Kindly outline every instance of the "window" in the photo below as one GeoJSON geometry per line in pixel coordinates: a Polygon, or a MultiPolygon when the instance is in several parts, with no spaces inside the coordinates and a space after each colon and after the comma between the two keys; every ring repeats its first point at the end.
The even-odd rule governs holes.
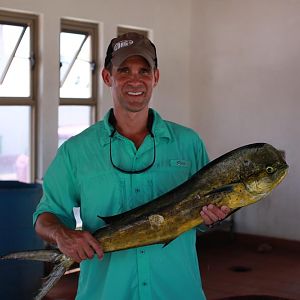
{"type": "Polygon", "coordinates": [[[32,182],[35,177],[35,162],[34,157],[36,141],[35,126],[35,119],[37,87],[37,68],[36,64],[37,44],[37,16],[26,14],[17,13],[0,10],[0,180],[18,180],[24,182],[32,182]]]}
{"type": "Polygon", "coordinates": [[[63,19],[61,23],[60,44],[60,99],[58,133],[59,146],[70,137],[80,132],[94,122],[96,118],[96,111],[98,84],[98,76],[97,72],[98,60],[98,28],[97,24],[67,20],[63,19]]]}

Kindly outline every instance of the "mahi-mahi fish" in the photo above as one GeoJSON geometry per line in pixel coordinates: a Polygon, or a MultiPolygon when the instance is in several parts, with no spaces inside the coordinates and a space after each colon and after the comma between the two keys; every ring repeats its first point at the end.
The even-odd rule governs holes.
{"type": "MultiPolygon", "coordinates": [[[[232,213],[240,208],[256,202],[268,195],[284,178],[287,174],[288,166],[281,152],[269,144],[265,143],[255,143],[238,148],[227,153],[209,163],[195,174],[188,180],[174,189],[143,205],[121,214],[110,217],[102,217],[107,225],[99,229],[93,234],[100,243],[104,252],[110,252],[154,244],[162,244],[166,246],[181,234],[203,223],[200,213],[202,207],[211,204],[220,207],[224,205],[229,207],[232,213]]],[[[45,261],[54,263],[54,267],[35,299],[42,299],[65,272],[73,265],[74,261],[57,250],[37,250],[14,253],[1,257],[1,259],[25,259],[45,261]]]]}

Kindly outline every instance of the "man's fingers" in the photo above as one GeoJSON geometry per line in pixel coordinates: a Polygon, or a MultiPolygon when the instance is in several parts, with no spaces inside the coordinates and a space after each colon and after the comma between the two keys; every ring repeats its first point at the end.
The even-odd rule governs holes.
{"type": "Polygon", "coordinates": [[[83,259],[92,259],[94,256],[95,252],[93,248],[92,248],[90,244],[85,244],[83,247],[83,252],[84,250],[85,258],[83,259]]]}
{"type": "Polygon", "coordinates": [[[88,257],[86,251],[87,250],[83,248],[79,248],[77,250],[78,256],[79,256],[81,261],[87,259],[88,257]]]}
{"type": "Polygon", "coordinates": [[[203,220],[206,225],[209,225],[213,223],[213,221],[211,221],[211,220],[206,214],[206,213],[202,210],[200,213],[203,220]]]}
{"type": "Polygon", "coordinates": [[[65,254],[70,257],[75,261],[79,263],[83,260],[88,259],[92,259],[96,253],[99,259],[103,259],[103,251],[99,243],[89,232],[85,231],[79,231],[69,230],[67,237],[60,238],[57,244],[60,250],[65,254]]]}
{"type": "Polygon", "coordinates": [[[216,222],[223,220],[229,214],[230,210],[231,209],[226,206],[223,206],[220,208],[212,204],[207,205],[209,206],[204,206],[201,211],[200,213],[203,220],[205,224],[210,225],[216,222]]]}
{"type": "Polygon", "coordinates": [[[215,211],[215,206],[214,206],[210,204],[209,206],[205,206],[204,205],[203,210],[208,217],[213,222],[217,222],[219,219],[219,217],[215,211]]]}
{"type": "Polygon", "coordinates": [[[227,216],[230,212],[230,208],[226,206],[222,206],[221,209],[226,215],[227,216]]]}
{"type": "Polygon", "coordinates": [[[92,238],[89,242],[91,247],[92,247],[94,254],[95,252],[100,260],[103,258],[104,254],[103,249],[102,249],[100,244],[96,239],[92,238]]]}
{"type": "Polygon", "coordinates": [[[223,220],[227,215],[230,211],[230,210],[227,206],[223,206],[220,208],[217,207],[217,206],[210,204],[208,207],[208,211],[212,212],[210,213],[218,217],[218,220],[223,220]]]}
{"type": "Polygon", "coordinates": [[[80,263],[82,259],[79,254],[77,250],[73,249],[75,250],[70,251],[69,253],[65,253],[66,255],[72,258],[72,260],[73,260],[78,263],[80,263]]]}
{"type": "Polygon", "coordinates": [[[86,250],[89,258],[91,258],[94,256],[95,252],[100,260],[101,259],[103,258],[103,251],[100,244],[89,232],[85,232],[85,238],[88,244],[87,244],[89,247],[90,248],[86,250]]]}

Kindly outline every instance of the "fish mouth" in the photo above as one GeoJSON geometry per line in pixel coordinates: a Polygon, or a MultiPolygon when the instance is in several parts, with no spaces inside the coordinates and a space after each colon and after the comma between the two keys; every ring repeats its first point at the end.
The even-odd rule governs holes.
{"type": "Polygon", "coordinates": [[[287,176],[289,167],[287,164],[281,168],[280,171],[279,180],[277,184],[281,183],[283,179],[287,176]]]}

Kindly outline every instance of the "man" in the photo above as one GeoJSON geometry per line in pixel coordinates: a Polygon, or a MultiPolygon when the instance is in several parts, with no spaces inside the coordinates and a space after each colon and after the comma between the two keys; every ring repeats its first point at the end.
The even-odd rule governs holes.
{"type": "MultiPolygon", "coordinates": [[[[56,244],[61,251],[74,260],[82,263],[76,300],[113,299],[121,300],[166,299],[206,299],[202,290],[195,245],[196,230],[191,230],[181,235],[167,246],[155,245],[103,254],[100,244],[93,237],[91,233],[105,224],[97,216],[111,216],[131,209],[149,201],[172,189],[186,180],[207,163],[208,159],[204,144],[194,131],[174,123],[162,120],[157,112],[148,108],[153,89],[159,81],[159,73],[155,46],[146,38],[136,33],[128,33],[112,40],[107,51],[102,77],[106,85],[110,88],[113,102],[113,107],[102,120],[66,142],[62,145],[44,177],[44,195],[34,216],[35,227],[38,234],[48,242],[56,244]],[[80,205],[83,231],[76,231],[72,208],[80,205]]],[[[229,212],[227,207],[218,208],[211,205],[202,209],[201,214],[207,226],[226,217],[229,212]]]]}

